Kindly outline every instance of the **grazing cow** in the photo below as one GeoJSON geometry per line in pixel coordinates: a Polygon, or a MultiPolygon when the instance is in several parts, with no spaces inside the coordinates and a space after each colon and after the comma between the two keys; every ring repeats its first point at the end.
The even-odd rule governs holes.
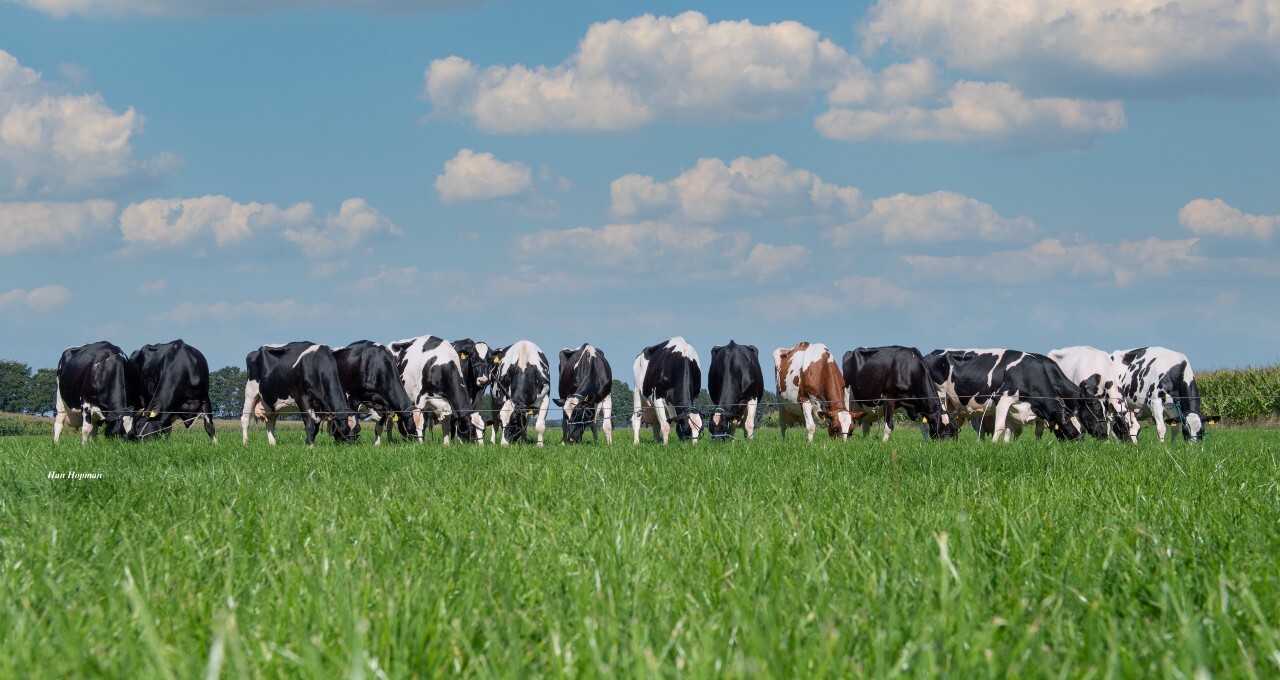
{"type": "Polygon", "coordinates": [[[852,417],[845,403],[845,383],[840,370],[826,344],[802,342],[791,349],[779,348],[774,351],[775,376],[781,400],[779,404],[779,425],[783,437],[788,424],[804,421],[809,442],[813,440],[815,428],[814,409],[816,405],[820,417],[828,421],[829,436],[839,436],[846,440],[852,429],[852,417]]]}
{"type": "Polygon", "coordinates": [[[330,433],[338,443],[355,443],[359,429],[355,415],[347,401],[333,352],[328,346],[305,341],[283,344],[267,344],[248,354],[246,360],[248,378],[245,388],[245,399],[241,417],[243,442],[248,444],[248,429],[250,418],[255,417],[265,422],[269,443],[276,446],[275,425],[280,413],[303,413],[306,445],[312,447],[321,423],[327,423],[330,433]]]}
{"type": "Polygon", "coordinates": [[[752,440],[754,436],[756,412],[764,391],[764,380],[756,346],[750,345],[741,345],[731,340],[727,346],[716,346],[712,348],[708,377],[708,390],[715,406],[709,417],[708,427],[712,438],[724,441],[733,438],[737,425],[742,424],[747,439],[752,440]]]}
{"type": "Polygon", "coordinates": [[[1069,379],[1078,384],[1083,391],[1099,400],[1111,424],[1111,433],[1119,439],[1136,442],[1137,418],[1121,393],[1119,376],[1110,356],[1105,352],[1090,346],[1074,346],[1051,350],[1047,355],[1058,364],[1069,379]]]}
{"type": "Polygon", "coordinates": [[[162,432],[168,438],[175,421],[181,421],[189,429],[197,419],[202,419],[207,435],[216,443],[209,392],[210,373],[206,359],[200,351],[180,339],[164,344],[147,344],[133,353],[129,359],[139,377],[141,412],[137,426],[139,438],[145,438],[162,432]]]}
{"type": "Polygon", "coordinates": [[[454,420],[462,421],[463,434],[458,436],[460,440],[474,439],[477,443],[482,442],[483,423],[472,407],[469,393],[466,388],[461,359],[451,344],[436,336],[424,335],[419,337],[393,342],[389,346],[396,358],[403,385],[414,408],[413,421],[415,436],[420,442],[425,432],[425,412],[433,414],[442,424],[444,445],[450,443],[454,420]]]}
{"type": "MultiPolygon", "coordinates": [[[[1200,395],[1189,361],[1184,354],[1162,347],[1145,347],[1112,352],[1111,358],[1119,378],[1120,390],[1130,408],[1135,409],[1138,417],[1150,417],[1154,419],[1160,442],[1164,442],[1166,433],[1166,416],[1181,426],[1183,438],[1192,442],[1198,441],[1204,434],[1204,418],[1201,412],[1200,395]]],[[[1139,427],[1136,421],[1130,435],[1136,440],[1139,427]]]]}
{"type": "Polygon", "coordinates": [[[106,437],[135,438],[134,419],[140,404],[137,372],[120,348],[105,341],[65,349],[61,356],[56,375],[56,412],[54,426],[54,443],[58,443],[64,424],[81,429],[82,444],[96,436],[100,424],[106,437]]]}
{"type": "Polygon", "coordinates": [[[536,414],[535,430],[537,446],[542,447],[545,422],[550,403],[549,363],[544,353],[533,342],[521,340],[508,347],[493,351],[491,360],[495,367],[493,378],[493,403],[497,407],[501,434],[500,445],[508,445],[523,436],[527,440],[528,419],[536,414]]]}
{"type": "Polygon", "coordinates": [[[656,426],[655,440],[660,429],[662,443],[667,445],[673,422],[679,439],[689,439],[697,443],[703,427],[702,416],[693,410],[693,403],[700,389],[701,369],[697,352],[681,337],[677,336],[667,341],[644,349],[637,357],[633,365],[634,387],[634,411],[632,416],[633,444],[639,444],[639,431],[642,423],[656,426]]]}
{"type": "Polygon", "coordinates": [[[893,428],[893,413],[898,408],[902,408],[913,422],[919,422],[923,437],[937,439],[955,437],[955,429],[943,408],[936,387],[930,379],[921,354],[917,348],[898,346],[859,348],[845,353],[843,359],[843,375],[850,397],[849,406],[855,418],[861,417],[863,433],[867,436],[874,421],[878,419],[883,421],[883,441],[889,441],[893,428]]]}
{"type": "Polygon", "coordinates": [[[559,377],[558,390],[560,398],[554,400],[555,404],[563,408],[562,427],[562,443],[578,443],[582,441],[586,426],[590,425],[594,440],[598,441],[597,416],[603,417],[603,427],[607,443],[612,444],[612,371],[603,351],[585,343],[577,349],[565,348],[559,353],[559,377]]]}
{"type": "Polygon", "coordinates": [[[1099,403],[1082,392],[1048,356],[1005,349],[935,350],[923,359],[946,409],[957,418],[957,428],[970,416],[982,417],[994,413],[991,425],[992,440],[996,441],[1010,429],[1020,431],[1022,424],[1041,420],[1051,426],[1057,438],[1074,440],[1082,437],[1085,429],[1096,437],[1105,439],[1107,435],[1106,420],[1099,403]]]}
{"type": "MultiPolygon", "coordinates": [[[[469,338],[452,342],[451,345],[458,354],[462,370],[465,389],[469,397],[470,408],[477,413],[482,412],[485,391],[490,382],[493,364],[490,359],[490,348],[486,343],[474,341],[469,338]]],[[[454,436],[466,439],[469,422],[454,418],[452,422],[452,432],[454,436]]],[[[497,428],[495,415],[491,412],[486,419],[482,414],[482,419],[486,428],[493,424],[495,441],[497,428]]]]}
{"type": "Polygon", "coordinates": [[[363,411],[370,413],[375,422],[375,446],[380,446],[383,428],[390,428],[393,422],[406,439],[412,437],[409,427],[413,409],[397,370],[395,360],[389,349],[381,344],[366,340],[361,340],[334,351],[340,381],[350,407],[358,412],[363,411]]]}

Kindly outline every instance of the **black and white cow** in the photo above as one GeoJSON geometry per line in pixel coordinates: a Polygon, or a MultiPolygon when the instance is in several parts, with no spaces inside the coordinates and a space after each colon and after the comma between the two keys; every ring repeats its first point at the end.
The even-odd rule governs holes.
{"type": "Polygon", "coordinates": [[[660,430],[662,443],[667,444],[673,422],[679,439],[690,439],[696,444],[704,424],[701,415],[693,410],[693,403],[701,386],[701,369],[697,352],[681,337],[677,336],[667,341],[644,349],[637,357],[633,365],[635,384],[633,397],[635,410],[632,417],[633,443],[638,445],[641,423],[655,425],[655,440],[660,430]]]}
{"type": "Polygon", "coordinates": [[[747,440],[754,438],[756,412],[764,391],[764,379],[756,347],[752,345],[741,345],[731,340],[727,346],[713,346],[708,374],[708,391],[715,406],[708,419],[708,427],[712,438],[726,441],[733,438],[737,425],[742,424],[747,440]]]}
{"type": "Polygon", "coordinates": [[[918,422],[925,438],[941,439],[955,436],[955,427],[943,409],[936,386],[930,378],[921,354],[917,348],[900,346],[870,347],[862,347],[845,353],[842,362],[843,375],[849,395],[850,410],[862,423],[864,437],[868,435],[872,424],[878,419],[883,421],[883,440],[888,441],[893,429],[893,412],[901,407],[913,422],[918,422]]]}
{"type": "Polygon", "coordinates": [[[562,428],[562,443],[578,443],[582,441],[587,425],[591,428],[594,440],[598,441],[597,418],[603,417],[603,428],[607,443],[612,444],[612,371],[603,351],[585,343],[577,349],[568,348],[562,349],[559,355],[559,377],[558,388],[559,398],[552,401],[563,409],[562,428]]]}
{"type": "Polygon", "coordinates": [[[413,422],[415,435],[420,442],[425,432],[425,413],[433,414],[442,424],[444,445],[450,444],[454,418],[463,421],[465,434],[458,439],[482,442],[483,422],[473,408],[466,387],[462,364],[458,353],[449,342],[436,336],[424,335],[391,343],[389,347],[396,358],[401,378],[407,394],[414,407],[413,422]]]}
{"type": "Polygon", "coordinates": [[[255,417],[265,422],[269,444],[276,445],[275,426],[280,413],[303,413],[306,445],[311,447],[322,423],[327,423],[330,434],[340,443],[355,443],[359,429],[355,414],[348,404],[333,352],[328,346],[305,341],[283,344],[267,344],[248,354],[246,360],[248,378],[245,388],[245,399],[241,417],[243,442],[247,443],[250,418],[255,417]]]}
{"type": "Polygon", "coordinates": [[[396,366],[395,359],[386,346],[367,340],[360,340],[334,351],[340,379],[349,406],[358,412],[363,411],[370,413],[375,422],[375,446],[380,445],[383,430],[394,425],[406,439],[413,436],[409,427],[414,407],[408,397],[396,366]]]}
{"type": "Polygon", "coordinates": [[[200,351],[179,339],[169,343],[145,345],[131,354],[130,361],[139,377],[141,411],[136,424],[139,438],[145,438],[162,432],[168,438],[175,421],[181,421],[189,429],[197,419],[203,420],[206,433],[216,443],[209,392],[210,375],[207,361],[200,351]]]}
{"type": "Polygon", "coordinates": [[[535,427],[537,446],[542,447],[546,418],[550,404],[549,363],[544,353],[533,342],[521,340],[505,348],[492,351],[491,361],[495,366],[492,382],[493,405],[498,409],[498,424],[501,430],[500,445],[508,445],[522,437],[527,440],[527,430],[530,417],[536,416],[535,427]]]}
{"type": "Polygon", "coordinates": [[[1023,424],[1044,420],[1059,439],[1079,439],[1086,430],[1095,437],[1107,438],[1106,420],[1099,404],[1068,379],[1055,362],[1043,355],[1004,349],[949,349],[935,351],[924,357],[924,362],[946,408],[955,417],[957,428],[969,417],[992,416],[992,441],[998,440],[1012,422],[1018,426],[1012,429],[1020,431],[1023,424]]]}
{"type": "Polygon", "coordinates": [[[1120,380],[1115,366],[1107,353],[1090,346],[1073,346],[1049,351],[1048,356],[1058,364],[1069,379],[1076,383],[1083,391],[1099,400],[1110,422],[1111,434],[1120,439],[1136,442],[1137,418],[1120,391],[1120,380]]]}
{"type": "MultiPolygon", "coordinates": [[[[493,365],[490,359],[490,348],[486,343],[474,341],[469,338],[450,343],[458,354],[462,369],[464,384],[472,410],[482,414],[482,420],[486,427],[493,424],[495,432],[494,436],[496,441],[496,416],[490,413],[486,419],[482,412],[485,392],[490,382],[493,365]]],[[[452,422],[452,432],[454,436],[466,439],[469,423],[455,418],[452,422]]]]}
{"type": "MultiPolygon", "coordinates": [[[[1200,440],[1204,432],[1204,418],[1201,412],[1200,395],[1189,361],[1184,354],[1162,347],[1144,347],[1117,351],[1110,355],[1119,379],[1120,391],[1130,408],[1134,409],[1139,417],[1150,417],[1154,420],[1160,441],[1165,442],[1166,416],[1181,426],[1183,438],[1192,442],[1200,440]]],[[[1136,440],[1139,427],[1136,421],[1130,435],[1136,440]]]]}
{"type": "Polygon", "coordinates": [[[100,425],[106,437],[135,438],[134,420],[140,404],[137,372],[120,348],[106,340],[64,350],[59,361],[56,378],[54,442],[58,442],[64,425],[80,428],[83,444],[96,435],[100,425]]]}

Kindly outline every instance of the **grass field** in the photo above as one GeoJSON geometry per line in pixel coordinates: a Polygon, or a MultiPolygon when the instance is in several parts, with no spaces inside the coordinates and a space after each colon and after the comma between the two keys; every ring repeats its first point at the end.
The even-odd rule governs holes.
{"type": "Polygon", "coordinates": [[[754,443],[655,446],[648,430],[635,448],[627,431],[614,447],[335,446],[327,436],[311,451],[292,430],[273,451],[258,430],[249,448],[226,426],[216,447],[194,430],[165,443],[66,442],[56,449],[46,437],[0,437],[0,632],[0,677],[335,677],[611,675],[848,676],[1263,676],[1280,675],[1280,435],[1268,430],[1215,430],[1203,445],[1038,442],[1029,437],[1008,446],[979,443],[968,430],[960,442],[924,443],[916,430],[899,431],[891,442],[780,439],[768,430],[754,443]],[[49,479],[70,471],[101,474],[101,478],[49,479]]]}

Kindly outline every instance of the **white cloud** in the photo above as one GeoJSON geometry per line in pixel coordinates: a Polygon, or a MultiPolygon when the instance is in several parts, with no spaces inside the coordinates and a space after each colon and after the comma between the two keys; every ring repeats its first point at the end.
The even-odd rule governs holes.
{"type": "Polygon", "coordinates": [[[445,203],[486,200],[517,195],[529,190],[532,183],[532,169],[520,161],[510,162],[499,161],[491,152],[477,153],[463,147],[452,160],[445,161],[443,174],[437,176],[434,185],[441,200],[445,203]]]}
{"type": "Polygon", "coordinates": [[[163,292],[167,287],[167,282],[163,279],[158,279],[158,280],[140,283],[137,287],[137,292],[145,294],[156,293],[163,292]]]}
{"type": "Polygon", "coordinates": [[[889,44],[902,53],[938,58],[951,67],[1010,79],[1025,87],[1056,85],[1078,91],[1131,93],[1137,88],[1183,91],[1212,91],[1230,87],[1251,95],[1261,88],[1274,90],[1280,79],[1280,3],[1270,0],[1022,0],[1013,4],[1003,0],[878,0],[859,29],[868,51],[889,44]]]}
{"type": "Polygon", "coordinates": [[[180,160],[169,153],[146,159],[136,158],[130,141],[143,127],[143,117],[131,107],[122,113],[112,110],[99,94],[57,94],[35,70],[22,66],[11,53],[0,50],[0,196],[37,197],[96,195],[128,183],[167,176],[180,167],[180,160]]]}
{"type": "Polygon", "coordinates": [[[0,255],[44,248],[67,248],[96,231],[108,228],[116,211],[115,203],[107,200],[91,200],[77,203],[39,202],[0,202],[0,255]]]}
{"type": "Polygon", "coordinates": [[[1184,270],[1202,265],[1206,259],[1196,254],[1197,239],[1168,241],[1152,237],[1139,242],[1125,241],[1115,244],[1091,242],[1063,243],[1060,239],[1047,238],[1025,248],[1001,251],[972,256],[907,256],[902,258],[922,276],[957,281],[993,282],[1003,284],[1028,284],[1049,281],[1060,277],[1097,281],[1113,280],[1118,285],[1129,285],[1141,279],[1166,278],[1184,270]]]}
{"type": "Polygon", "coordinates": [[[781,246],[759,243],[752,248],[740,270],[748,274],[757,280],[771,279],[782,273],[788,278],[790,273],[802,266],[807,262],[811,253],[809,249],[799,245],[781,246]]]}
{"type": "Polygon", "coordinates": [[[826,230],[823,235],[838,247],[851,246],[861,237],[881,238],[885,244],[908,243],[931,243],[974,239],[984,241],[1025,240],[1039,231],[1034,222],[1026,217],[1005,218],[990,205],[954,192],[938,191],[925,195],[900,194],[872,201],[870,211],[858,220],[826,230]]]}
{"type": "Polygon", "coordinates": [[[716,158],[703,158],[691,169],[668,181],[656,181],[653,177],[634,174],[625,175],[611,183],[611,210],[618,217],[628,217],[658,214],[697,222],[710,223],[743,218],[847,218],[865,212],[866,206],[858,189],[825,183],[816,175],[804,169],[793,168],[776,154],[757,158],[739,157],[727,164],[716,158]]]}
{"type": "Polygon", "coordinates": [[[1251,237],[1260,241],[1267,241],[1280,226],[1280,215],[1255,215],[1246,213],[1228,204],[1220,199],[1196,199],[1186,204],[1178,213],[1179,222],[1186,228],[1199,236],[1216,236],[1228,238],[1251,237]]]}
{"type": "Polygon", "coordinates": [[[464,0],[8,0],[62,19],[73,14],[90,17],[115,17],[134,14],[162,17],[184,17],[259,14],[296,10],[333,9],[398,14],[417,12],[427,12],[474,7],[481,3],[464,0]]]}
{"type": "MultiPolygon", "coordinates": [[[[1126,123],[1123,106],[1119,101],[1094,101],[1056,97],[1028,98],[1009,84],[961,81],[950,87],[938,100],[927,105],[876,106],[868,108],[833,108],[815,118],[815,128],[825,137],[845,141],[883,139],[912,142],[931,141],[958,143],[983,143],[1001,148],[1020,149],[1083,148],[1092,145],[1101,134],[1125,129],[1126,123]]],[[[908,84],[901,93],[891,93],[886,96],[916,99],[922,95],[908,84]]],[[[851,101],[871,94],[837,90],[840,100],[851,101]]]]}
{"type": "Polygon", "coordinates": [[[352,198],[343,201],[337,214],[331,214],[326,217],[323,228],[314,227],[301,229],[289,228],[284,231],[284,238],[300,246],[307,257],[324,257],[333,253],[348,250],[386,235],[398,235],[402,233],[391,221],[361,198],[352,198]]]}
{"type": "Polygon", "coordinates": [[[165,312],[149,315],[147,321],[186,325],[208,322],[231,322],[249,319],[269,323],[283,323],[324,316],[332,314],[333,308],[330,303],[304,304],[291,299],[273,302],[243,302],[235,303],[224,301],[209,303],[186,301],[165,312]]]}
{"type": "Polygon", "coordinates": [[[853,276],[839,279],[833,282],[833,287],[843,295],[842,303],[858,308],[872,310],[884,308],[903,308],[919,302],[921,298],[916,293],[891,283],[881,277],[867,277],[853,276]]]}
{"type": "Polygon", "coordinates": [[[439,115],[471,118],[484,131],[509,133],[554,130],[612,130],[633,128],[660,119],[700,120],[761,120],[802,113],[812,104],[814,91],[829,87],[847,71],[858,66],[858,60],[807,26],[790,20],[761,26],[744,20],[711,23],[700,12],[688,11],[674,17],[643,16],[592,24],[573,56],[556,66],[501,65],[481,68],[457,55],[433,61],[426,70],[424,96],[439,115]]]}
{"type": "Polygon", "coordinates": [[[298,203],[286,208],[254,202],[244,204],[236,202],[225,196],[207,195],[199,198],[170,199],[152,199],[129,205],[120,214],[120,228],[126,243],[144,247],[174,247],[184,245],[196,238],[211,233],[218,247],[242,241],[258,229],[306,223],[312,216],[314,208],[308,203],[298,203]]]}
{"type": "Polygon", "coordinates": [[[712,256],[726,259],[742,257],[751,238],[745,232],[723,232],[707,227],[679,227],[665,222],[645,222],[633,224],[611,224],[598,229],[583,227],[560,230],[544,230],[519,238],[516,251],[526,254],[535,253],[547,254],[562,263],[573,262],[596,267],[622,267],[634,270],[649,270],[674,262],[705,261],[712,256]]]}
{"type": "Polygon", "coordinates": [[[0,311],[23,306],[38,311],[50,311],[64,305],[72,296],[71,291],[66,287],[59,285],[48,285],[29,291],[19,288],[0,293],[0,311]]]}
{"type": "Polygon", "coordinates": [[[818,317],[830,317],[848,313],[855,310],[866,311],[889,308],[900,309],[919,302],[922,298],[913,292],[891,283],[880,277],[867,277],[854,276],[838,279],[819,289],[813,286],[781,292],[743,298],[737,301],[738,307],[745,312],[756,315],[766,310],[771,319],[812,319],[818,317]]]}

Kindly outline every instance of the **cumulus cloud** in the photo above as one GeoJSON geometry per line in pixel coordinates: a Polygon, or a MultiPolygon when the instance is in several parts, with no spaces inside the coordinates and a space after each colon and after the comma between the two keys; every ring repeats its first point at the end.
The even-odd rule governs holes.
{"type": "Polygon", "coordinates": [[[335,9],[398,14],[416,12],[432,12],[459,8],[474,7],[482,3],[463,0],[8,0],[15,3],[61,18],[73,15],[92,17],[106,16],[115,17],[133,14],[161,17],[184,17],[259,14],[297,10],[335,9]]]}
{"type": "Polygon", "coordinates": [[[0,293],[0,311],[16,308],[26,307],[38,311],[49,311],[63,306],[72,296],[71,291],[66,287],[59,285],[46,285],[30,291],[20,288],[13,289],[6,292],[0,293]]]}
{"type": "Polygon", "coordinates": [[[1059,239],[1047,238],[1027,247],[971,256],[907,256],[903,258],[920,276],[957,281],[973,281],[1009,284],[1026,284],[1046,282],[1060,277],[1101,282],[1109,279],[1122,286],[1131,284],[1140,279],[1165,278],[1185,269],[1199,267],[1206,259],[1197,254],[1197,239],[1170,241],[1152,237],[1141,241],[1123,241],[1117,244],[1090,242],[1065,243],[1059,239]]]}
{"type": "Polygon", "coordinates": [[[799,245],[781,246],[759,243],[752,248],[740,270],[758,280],[772,279],[780,274],[787,275],[807,262],[811,253],[809,249],[799,245]]]}
{"type": "Polygon", "coordinates": [[[889,44],[899,52],[939,59],[951,67],[1006,78],[1024,87],[1053,86],[1084,92],[1132,93],[1136,88],[1152,91],[1219,91],[1227,87],[1245,93],[1256,93],[1260,87],[1274,90],[1280,81],[1280,5],[1271,0],[1024,0],[1013,4],[1003,0],[878,0],[859,29],[868,52],[889,44]]]}
{"type": "Polygon", "coordinates": [[[334,310],[330,303],[304,304],[292,299],[286,299],[281,301],[253,302],[248,301],[235,303],[223,301],[209,303],[186,301],[165,312],[149,315],[147,321],[186,325],[208,322],[231,322],[249,319],[267,323],[284,323],[329,315],[334,310]]]}
{"type": "Polygon", "coordinates": [[[211,234],[219,247],[245,240],[257,229],[304,223],[313,216],[313,207],[308,203],[297,203],[287,208],[255,202],[243,204],[221,195],[207,195],[202,197],[173,199],[152,199],[127,206],[120,215],[120,228],[126,243],[146,247],[174,247],[183,245],[200,236],[211,234]]]}
{"type": "Polygon", "coordinates": [[[906,307],[921,300],[919,295],[907,289],[892,283],[881,277],[869,277],[853,276],[839,279],[833,282],[833,287],[842,294],[840,302],[845,305],[851,305],[857,308],[872,310],[884,308],[894,309],[906,307]]]}
{"type": "Polygon", "coordinates": [[[862,237],[879,238],[886,244],[909,243],[931,243],[974,239],[984,241],[1026,240],[1039,231],[1033,220],[1022,216],[1011,218],[1003,217],[989,204],[950,191],[938,191],[924,195],[900,194],[872,201],[870,210],[860,219],[826,230],[823,236],[839,247],[848,247],[862,237]]]}
{"type": "MultiPolygon", "coordinates": [[[[1119,101],[1097,101],[1052,97],[1028,98],[1009,84],[961,81],[953,85],[935,101],[922,105],[874,106],[863,108],[834,107],[815,118],[815,127],[824,137],[844,141],[883,139],[912,142],[929,141],[957,143],[983,143],[1000,148],[1021,150],[1089,147],[1103,134],[1124,129],[1126,123],[1123,106],[1119,101]]],[[[908,83],[905,91],[891,96],[917,99],[923,95],[908,83]]],[[[846,91],[839,99],[852,100],[865,94],[846,91]]],[[[928,87],[929,83],[919,83],[918,88],[928,87]]]]}
{"type": "Polygon", "coordinates": [[[111,109],[99,94],[58,94],[37,71],[23,66],[10,53],[0,50],[0,197],[22,198],[97,195],[125,184],[164,177],[181,167],[181,160],[169,153],[142,160],[135,156],[131,141],[142,129],[144,117],[131,107],[120,113],[111,109]]]}
{"type": "Polygon", "coordinates": [[[109,227],[116,211],[115,203],[107,200],[91,200],[76,203],[42,202],[0,202],[0,255],[47,248],[67,248],[99,231],[109,227]]]}
{"type": "Polygon", "coordinates": [[[871,311],[881,309],[898,309],[917,303],[922,299],[918,294],[879,277],[850,276],[831,281],[829,285],[820,288],[811,286],[783,292],[748,297],[737,300],[737,306],[745,312],[756,313],[760,310],[767,309],[771,317],[785,319],[809,319],[834,316],[854,311],[871,311]]]}
{"type": "Polygon", "coordinates": [[[1184,206],[1178,213],[1179,222],[1190,231],[1201,236],[1214,236],[1230,238],[1250,237],[1259,241],[1267,241],[1280,225],[1280,215],[1255,215],[1246,213],[1228,204],[1220,199],[1195,199],[1184,206]]]}
{"type": "Polygon", "coordinates": [[[573,262],[595,267],[623,267],[634,270],[646,270],[667,262],[705,261],[711,256],[725,259],[742,257],[751,238],[744,232],[725,232],[706,227],[683,227],[663,222],[644,222],[632,224],[613,224],[598,228],[583,227],[558,230],[544,230],[519,238],[517,250],[523,253],[550,253],[560,262],[573,262]]]}
{"type": "Polygon", "coordinates": [[[452,160],[445,161],[443,174],[437,176],[434,186],[442,202],[448,203],[486,200],[517,195],[529,190],[532,183],[532,169],[520,161],[508,162],[499,161],[491,152],[477,153],[463,147],[452,160]]]}
{"type": "Polygon", "coordinates": [[[727,164],[719,159],[703,158],[691,169],[670,180],[657,182],[653,177],[634,174],[625,175],[611,183],[611,210],[618,217],[662,215],[698,222],[709,223],[742,218],[848,218],[866,210],[859,189],[829,184],[807,170],[794,168],[775,154],[757,158],[739,157],[727,164]]]}
{"type": "Polygon", "coordinates": [[[726,120],[764,120],[805,111],[812,103],[814,90],[827,88],[858,60],[810,28],[792,20],[759,26],[748,21],[709,22],[700,12],[688,11],[674,17],[643,16],[592,24],[573,56],[556,66],[499,65],[482,68],[457,55],[433,61],[426,70],[424,95],[438,115],[473,119],[481,130],[504,133],[555,130],[613,130],[633,128],[660,119],[709,121],[726,120]]]}
{"type": "Polygon", "coordinates": [[[286,228],[283,234],[286,239],[298,245],[307,257],[324,257],[337,252],[342,252],[387,235],[401,235],[401,230],[362,198],[351,198],[342,202],[338,213],[327,216],[322,227],[301,228],[286,228]]]}

